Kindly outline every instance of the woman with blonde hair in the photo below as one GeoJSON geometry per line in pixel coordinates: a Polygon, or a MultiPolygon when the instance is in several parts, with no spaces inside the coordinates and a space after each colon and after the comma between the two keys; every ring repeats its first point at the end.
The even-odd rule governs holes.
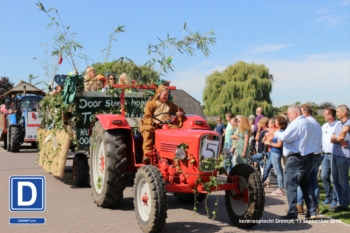
{"type": "Polygon", "coordinates": [[[130,85],[132,84],[132,80],[131,79],[126,73],[122,73],[119,78],[118,83],[119,84],[123,84],[130,85]]]}
{"type": "Polygon", "coordinates": [[[249,150],[249,138],[252,131],[247,117],[239,115],[238,117],[237,115],[238,131],[238,135],[236,136],[232,136],[233,139],[237,139],[237,145],[235,149],[233,161],[234,166],[235,165],[241,163],[246,163],[248,162],[249,150]]]}
{"type": "Polygon", "coordinates": [[[96,77],[96,73],[95,68],[88,66],[85,73],[84,78],[84,91],[97,91],[99,89],[98,78],[96,77]]]}

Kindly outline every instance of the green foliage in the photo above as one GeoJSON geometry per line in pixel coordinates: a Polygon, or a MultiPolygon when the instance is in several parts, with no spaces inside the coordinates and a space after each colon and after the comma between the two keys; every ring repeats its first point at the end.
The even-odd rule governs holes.
{"type": "Polygon", "coordinates": [[[184,143],[182,143],[178,145],[177,148],[180,149],[180,148],[185,150],[186,149],[189,147],[188,144],[184,143]]]}
{"type": "Polygon", "coordinates": [[[262,107],[266,116],[272,116],[273,112],[272,102],[270,96],[272,89],[272,84],[273,78],[268,69],[264,65],[250,64],[240,61],[233,65],[228,67],[222,72],[216,71],[206,78],[206,85],[203,92],[203,100],[206,107],[204,111],[208,115],[225,115],[225,113],[230,111],[236,114],[244,115],[248,116],[254,113],[257,107],[262,107]]]}
{"type": "Polygon", "coordinates": [[[168,33],[166,40],[158,39],[161,42],[157,44],[149,44],[148,49],[148,55],[154,54],[154,57],[142,66],[135,65],[133,61],[126,57],[121,57],[117,60],[111,62],[107,62],[108,55],[110,55],[111,43],[115,38],[115,34],[123,31],[124,26],[121,26],[116,29],[114,34],[111,35],[108,47],[101,51],[106,53],[105,60],[103,63],[96,63],[92,65],[96,70],[97,73],[103,74],[112,73],[118,77],[120,74],[125,73],[139,84],[150,84],[157,83],[160,79],[160,75],[164,75],[174,70],[173,60],[173,56],[175,52],[192,56],[195,55],[195,49],[199,50],[206,56],[208,56],[210,52],[208,45],[215,43],[214,32],[212,31],[202,34],[198,32],[195,33],[187,29],[185,23],[183,30],[184,36],[181,40],[174,37],[170,37],[168,33]]]}
{"type": "Polygon", "coordinates": [[[193,32],[187,28],[186,21],[183,27],[182,32],[184,36],[181,40],[174,37],[170,37],[168,33],[165,40],[158,38],[160,42],[159,44],[149,44],[148,49],[148,55],[155,54],[155,57],[150,60],[146,62],[145,66],[149,67],[151,71],[152,70],[156,70],[159,75],[166,75],[169,71],[173,71],[174,66],[172,62],[174,53],[177,52],[184,54],[184,53],[191,56],[195,55],[195,49],[200,50],[206,57],[209,56],[210,52],[208,45],[213,45],[216,41],[215,34],[212,30],[207,33],[201,34],[198,32],[193,32]]]}
{"type": "Polygon", "coordinates": [[[112,55],[111,54],[112,42],[115,41],[116,41],[116,34],[123,32],[125,32],[124,29],[125,26],[124,25],[122,26],[118,26],[118,27],[114,29],[112,34],[110,34],[109,39],[108,45],[107,48],[102,50],[101,52],[105,54],[104,58],[104,62],[105,64],[108,60],[108,56],[112,55]]]}
{"type": "Polygon", "coordinates": [[[223,160],[220,155],[220,157],[212,159],[210,158],[204,158],[204,156],[200,156],[200,164],[199,171],[202,172],[202,168],[204,167],[206,169],[213,168],[213,172],[212,170],[211,175],[209,178],[209,181],[205,182],[202,181],[201,177],[198,178],[195,185],[194,190],[193,189],[195,200],[194,207],[194,211],[198,210],[197,209],[196,206],[197,202],[198,188],[199,185],[202,185],[203,189],[207,192],[207,195],[205,199],[205,207],[207,214],[208,218],[213,219],[215,220],[218,209],[219,201],[218,192],[216,192],[215,207],[210,216],[210,211],[207,204],[209,194],[210,195],[212,191],[212,190],[217,191],[219,190],[217,177],[214,171],[221,171],[225,168],[222,167],[223,161],[223,160]]]}
{"type": "Polygon", "coordinates": [[[218,122],[207,122],[211,130],[214,130],[217,123],[218,122]]]}
{"type": "Polygon", "coordinates": [[[288,108],[291,106],[289,105],[284,105],[278,108],[274,108],[273,112],[273,116],[277,116],[283,114],[287,114],[288,110],[288,108]]]}
{"type": "Polygon", "coordinates": [[[64,128],[64,124],[63,119],[62,117],[65,112],[69,110],[70,106],[71,105],[67,105],[63,102],[62,95],[60,94],[59,94],[51,96],[49,95],[42,99],[40,103],[39,114],[39,115],[42,119],[41,124],[41,128],[48,129],[51,125],[53,129],[57,129],[60,130],[64,128]]]}
{"type": "Polygon", "coordinates": [[[325,123],[326,123],[326,122],[323,116],[321,115],[318,115],[314,116],[314,117],[321,126],[325,123]]]}
{"type": "Polygon", "coordinates": [[[98,189],[101,189],[102,185],[102,178],[103,177],[99,176],[96,182],[96,185],[98,189]]]}
{"type": "Polygon", "coordinates": [[[40,81],[40,82],[33,83],[33,80],[39,77],[40,76],[34,76],[31,74],[29,74],[28,77],[28,83],[34,86],[36,86],[42,83],[44,83],[44,81],[40,81]]]}
{"type": "Polygon", "coordinates": [[[314,116],[318,115],[317,108],[318,110],[318,105],[314,102],[309,101],[303,104],[307,104],[311,106],[312,110],[312,115],[314,116]]]}
{"type": "Polygon", "coordinates": [[[324,102],[317,106],[318,109],[324,109],[329,107],[336,108],[336,106],[331,102],[325,101],[327,102],[324,102]]]}
{"type": "MultiPolygon", "coordinates": [[[[74,38],[75,37],[75,33],[69,33],[70,27],[70,26],[65,27],[62,21],[58,12],[55,8],[51,8],[47,11],[41,2],[37,2],[39,3],[36,3],[37,7],[47,15],[51,22],[49,23],[47,27],[51,27],[53,24],[57,28],[59,32],[57,36],[53,39],[55,39],[55,49],[52,53],[52,56],[56,55],[58,56],[62,55],[62,56],[67,58],[68,62],[70,58],[70,60],[71,64],[75,71],[77,71],[77,68],[74,61],[74,56],[76,55],[77,49],[80,50],[83,48],[82,44],[78,43],[74,38]],[[53,10],[55,13],[55,17],[50,14],[53,10]],[[55,18],[57,17],[58,19],[55,18]]],[[[76,56],[85,57],[83,56],[79,54],[76,56]]]]}

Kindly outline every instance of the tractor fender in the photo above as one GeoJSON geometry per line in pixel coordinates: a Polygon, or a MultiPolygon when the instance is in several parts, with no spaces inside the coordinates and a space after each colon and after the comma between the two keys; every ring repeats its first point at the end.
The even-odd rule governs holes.
{"type": "Polygon", "coordinates": [[[126,129],[131,130],[131,128],[126,119],[126,118],[120,115],[112,114],[100,114],[96,115],[96,117],[100,122],[102,127],[104,130],[119,129],[126,129]]]}
{"type": "Polygon", "coordinates": [[[17,114],[11,114],[7,116],[8,123],[9,127],[11,125],[17,124],[16,115],[17,114]]]}

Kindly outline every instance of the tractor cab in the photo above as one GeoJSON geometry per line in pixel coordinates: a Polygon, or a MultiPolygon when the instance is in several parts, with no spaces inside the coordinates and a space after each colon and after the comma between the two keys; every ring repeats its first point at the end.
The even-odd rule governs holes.
{"type": "Polygon", "coordinates": [[[42,99],[42,96],[30,95],[23,96],[18,96],[12,100],[13,110],[13,114],[7,116],[7,122],[6,120],[7,130],[7,150],[13,152],[18,152],[20,149],[20,145],[25,142],[27,143],[31,143],[32,147],[36,147],[37,137],[37,129],[41,123],[41,119],[38,112],[39,103],[42,99]]]}

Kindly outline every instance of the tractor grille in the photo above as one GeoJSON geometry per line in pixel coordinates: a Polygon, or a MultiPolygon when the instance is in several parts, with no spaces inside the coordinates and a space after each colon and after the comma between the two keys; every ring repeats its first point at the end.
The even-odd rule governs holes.
{"type": "MultiPolygon", "coordinates": [[[[219,155],[221,146],[220,137],[212,134],[206,134],[208,135],[203,135],[200,140],[199,156],[201,159],[203,148],[204,150],[205,142],[206,138],[207,140],[218,141],[219,145],[216,151],[212,150],[211,150],[213,154],[212,159],[217,159],[219,155]]],[[[208,164],[204,163],[200,163],[200,167],[202,171],[207,172],[214,171],[215,169],[215,165],[213,165],[209,166],[208,164]]]]}
{"type": "Polygon", "coordinates": [[[160,146],[160,150],[163,151],[171,152],[175,153],[176,149],[177,149],[177,145],[168,143],[164,143],[162,142],[160,146]]]}

